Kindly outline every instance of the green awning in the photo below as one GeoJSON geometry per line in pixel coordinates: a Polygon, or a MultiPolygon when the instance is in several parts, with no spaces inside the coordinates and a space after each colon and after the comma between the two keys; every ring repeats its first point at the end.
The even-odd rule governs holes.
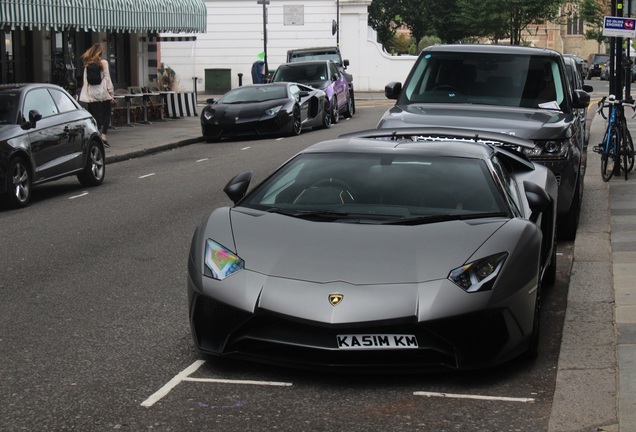
{"type": "Polygon", "coordinates": [[[148,32],[153,33],[169,32],[206,33],[207,11],[204,0],[1,0],[0,5],[0,29],[36,29],[58,30],[71,28],[75,30],[142,33],[148,32]]]}

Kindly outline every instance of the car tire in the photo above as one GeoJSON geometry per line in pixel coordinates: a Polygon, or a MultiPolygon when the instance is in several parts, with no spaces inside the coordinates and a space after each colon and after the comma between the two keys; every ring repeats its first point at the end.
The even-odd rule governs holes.
{"type": "Polygon", "coordinates": [[[347,99],[346,108],[343,114],[344,118],[351,118],[354,114],[355,110],[354,105],[354,100],[353,95],[350,91],[347,96],[347,99]]]}
{"type": "Polygon", "coordinates": [[[330,104],[331,110],[332,124],[336,124],[339,123],[340,117],[340,112],[339,112],[337,96],[334,95],[330,104]]]}
{"type": "Polygon", "coordinates": [[[540,334],[540,326],[541,292],[541,282],[538,282],[539,285],[537,289],[537,296],[535,304],[534,313],[533,326],[528,347],[523,356],[526,360],[536,360],[539,354],[540,334]]]}
{"type": "Polygon", "coordinates": [[[291,124],[290,131],[290,136],[297,136],[301,133],[302,127],[302,121],[301,116],[300,109],[298,106],[294,106],[294,108],[292,114],[291,124]]]}
{"type": "Polygon", "coordinates": [[[581,195],[582,191],[581,180],[579,177],[575,190],[570,208],[566,216],[559,224],[557,231],[559,240],[574,241],[576,237],[576,234],[579,222],[581,202],[581,195]]]}
{"type": "Polygon", "coordinates": [[[323,115],[321,128],[327,129],[331,127],[332,123],[332,116],[329,108],[327,107],[323,107],[323,115]]]}
{"type": "Polygon", "coordinates": [[[553,245],[553,250],[550,263],[544,273],[542,281],[542,285],[546,286],[553,285],[556,280],[557,270],[557,261],[556,244],[553,245]]]}
{"type": "Polygon", "coordinates": [[[105,153],[103,148],[96,140],[92,140],[89,144],[85,168],[77,177],[80,183],[85,186],[98,186],[103,182],[105,174],[105,153]]]}
{"type": "Polygon", "coordinates": [[[22,157],[17,156],[11,159],[8,166],[6,201],[11,208],[21,208],[25,207],[29,204],[31,197],[32,180],[31,173],[27,164],[22,157]]]}

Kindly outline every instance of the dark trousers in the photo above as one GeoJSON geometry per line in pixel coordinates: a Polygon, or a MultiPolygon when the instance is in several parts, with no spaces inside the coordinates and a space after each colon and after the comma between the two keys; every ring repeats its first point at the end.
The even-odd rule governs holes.
{"type": "Polygon", "coordinates": [[[100,130],[102,134],[107,134],[108,129],[110,125],[111,119],[111,100],[106,100],[108,101],[92,102],[87,104],[87,109],[92,116],[96,119],[98,129],[100,130]]]}

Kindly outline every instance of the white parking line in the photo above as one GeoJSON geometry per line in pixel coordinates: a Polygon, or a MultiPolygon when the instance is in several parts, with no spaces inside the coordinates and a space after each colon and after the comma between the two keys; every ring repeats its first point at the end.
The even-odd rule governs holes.
{"type": "Polygon", "coordinates": [[[151,173],[149,174],[148,174],[138,177],[140,179],[146,178],[152,176],[156,175],[154,174],[156,173],[151,173]]]}
{"type": "Polygon", "coordinates": [[[198,360],[174,377],[160,389],[140,404],[141,406],[150,407],[167,395],[172,389],[182,382],[216,383],[231,384],[243,384],[269,386],[292,386],[292,383],[265,381],[241,380],[214,379],[206,378],[192,378],[188,376],[197,371],[205,362],[204,360],[198,360]]]}
{"type": "Polygon", "coordinates": [[[165,396],[184,379],[194,372],[206,361],[202,360],[197,360],[191,365],[173,378],[160,389],[143,402],[142,401],[141,406],[150,407],[165,396]]]}
{"type": "Polygon", "coordinates": [[[81,193],[81,194],[69,197],[69,199],[73,199],[81,197],[88,195],[88,192],[85,192],[81,193]]]}
{"type": "Polygon", "coordinates": [[[245,147],[240,150],[247,150],[251,148],[251,146],[247,146],[249,147],[245,147]]]}
{"type": "Polygon", "coordinates": [[[260,385],[265,386],[292,386],[293,383],[280,382],[264,381],[242,380],[213,379],[209,378],[192,378],[188,377],[183,379],[183,381],[195,382],[210,383],[236,384],[260,385]]]}
{"type": "Polygon", "coordinates": [[[533,402],[536,400],[532,398],[520,398],[506,397],[494,396],[474,395],[454,394],[448,393],[426,392],[414,392],[413,394],[417,396],[436,397],[448,398],[481,400],[498,401],[519,402],[526,403],[533,402]]]}
{"type": "Polygon", "coordinates": [[[203,158],[205,159],[200,159],[196,161],[197,163],[209,160],[209,158],[203,158]]]}

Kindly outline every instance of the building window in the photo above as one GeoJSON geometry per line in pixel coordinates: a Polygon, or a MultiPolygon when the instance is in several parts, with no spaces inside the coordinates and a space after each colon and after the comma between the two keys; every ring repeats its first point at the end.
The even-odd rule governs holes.
{"type": "Polygon", "coordinates": [[[577,14],[574,14],[570,17],[568,17],[567,24],[567,35],[578,35],[584,33],[584,24],[583,20],[579,18],[577,14]]]}

